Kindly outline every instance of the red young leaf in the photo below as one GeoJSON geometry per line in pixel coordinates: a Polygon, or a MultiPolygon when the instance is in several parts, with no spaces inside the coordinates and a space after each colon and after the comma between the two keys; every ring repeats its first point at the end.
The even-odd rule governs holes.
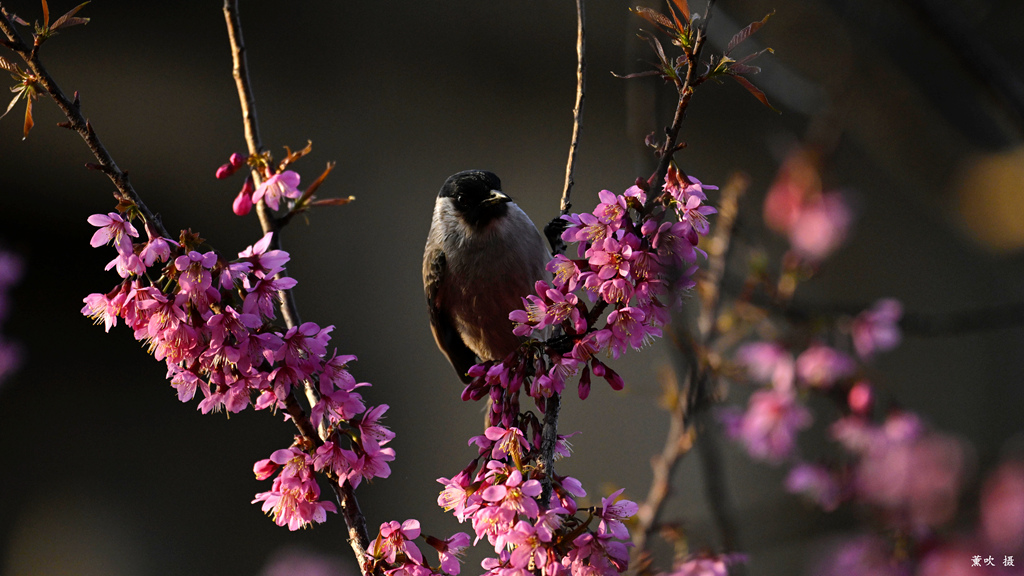
{"type": "Polygon", "coordinates": [[[32,97],[26,97],[26,108],[24,128],[24,134],[23,139],[28,137],[30,131],[34,125],[32,114],[32,97]]]}
{"type": "Polygon", "coordinates": [[[632,9],[638,15],[651,23],[662,27],[668,30],[674,30],[674,24],[665,16],[659,12],[643,6],[637,6],[632,9]]]}
{"type": "Polygon", "coordinates": [[[774,11],[765,16],[761,21],[757,21],[750,24],[745,28],[735,34],[729,43],[725,52],[727,55],[737,46],[761,28],[774,13],[774,11]]]}
{"type": "Polygon", "coordinates": [[[90,2],[86,1],[79,5],[60,17],[53,25],[50,29],[54,32],[62,27],[65,27],[88,23],[90,19],[88,18],[74,17],[74,15],[90,2]]]}
{"type": "MultiPolygon", "coordinates": [[[[676,34],[683,35],[687,28],[687,24],[681,22],[675,11],[672,7],[672,3],[669,3],[669,12],[674,22],[673,30],[676,34]]],[[[685,20],[688,22],[688,19],[685,20]]]]}
{"type": "Polygon", "coordinates": [[[768,47],[761,50],[747,55],[735,61],[739,64],[744,64],[758,57],[766,52],[774,53],[774,49],[768,47]]]}
{"type": "MultiPolygon", "coordinates": [[[[315,192],[334,168],[335,164],[334,162],[328,162],[325,171],[310,185],[307,188],[301,197],[298,203],[300,205],[307,200],[312,197],[315,192]]],[[[308,148],[312,145],[310,144],[307,148],[308,148]]]]}
{"type": "Polygon", "coordinates": [[[0,6],[0,13],[8,18],[12,21],[20,25],[27,26],[29,22],[27,22],[13,13],[9,12],[4,8],[0,6]]]}
{"type": "Polygon", "coordinates": [[[284,146],[286,153],[286,158],[283,159],[279,166],[279,172],[284,170],[289,165],[312,151],[312,141],[308,140],[306,145],[303,149],[293,152],[288,146],[284,146]]]}
{"type": "Polygon", "coordinates": [[[757,66],[753,66],[741,63],[735,62],[728,66],[729,71],[735,74],[756,74],[760,72],[761,68],[757,66]]]}
{"type": "Polygon", "coordinates": [[[682,14],[687,23],[689,23],[691,18],[687,0],[671,0],[675,5],[676,9],[682,14]]]}
{"type": "Polygon", "coordinates": [[[48,4],[46,0],[41,0],[42,5],[44,28],[47,28],[49,25],[49,13],[48,4]]]}
{"type": "Polygon", "coordinates": [[[746,89],[763,104],[775,112],[780,113],[780,111],[776,109],[769,103],[765,94],[745,78],[735,74],[730,74],[730,76],[736,80],[742,86],[746,89]]]}

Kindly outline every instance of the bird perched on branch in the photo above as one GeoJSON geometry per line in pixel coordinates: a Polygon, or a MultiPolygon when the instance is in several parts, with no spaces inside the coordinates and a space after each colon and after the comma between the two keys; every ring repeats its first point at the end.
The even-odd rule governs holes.
{"type": "Polygon", "coordinates": [[[522,298],[534,292],[535,282],[549,277],[545,267],[551,256],[544,239],[531,220],[501,189],[500,179],[490,171],[470,170],[451,175],[441,188],[435,203],[432,222],[425,248],[422,275],[432,331],[438,346],[448,359],[464,383],[471,381],[466,372],[478,361],[502,360],[519,346],[522,339],[512,333],[513,326],[508,316],[514,310],[523,308],[522,298]]]}

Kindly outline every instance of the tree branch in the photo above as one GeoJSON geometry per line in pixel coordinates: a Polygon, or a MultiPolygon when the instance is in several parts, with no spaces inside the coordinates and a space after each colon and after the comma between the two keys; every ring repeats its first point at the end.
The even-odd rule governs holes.
{"type": "MultiPolygon", "coordinates": [[[[669,430],[661,453],[652,458],[652,480],[647,497],[640,506],[633,538],[633,559],[637,559],[644,553],[649,537],[657,528],[662,509],[671,491],[672,478],[679,463],[692,449],[698,440],[693,425],[694,417],[709,405],[714,374],[707,361],[705,352],[717,335],[716,319],[719,313],[722,287],[738,214],[738,202],[749,186],[749,177],[736,173],[722,189],[720,213],[715,230],[708,244],[708,271],[700,282],[701,307],[694,338],[690,330],[678,328],[678,322],[673,323],[672,338],[678,352],[674,372],[665,383],[670,416],[669,430]],[[680,388],[678,374],[685,374],[680,388]]],[[[730,514],[722,484],[718,447],[710,436],[701,436],[701,460],[709,506],[722,534],[723,545],[730,550],[736,550],[735,523],[730,514]]]]}
{"type": "MultiPolygon", "coordinates": [[[[232,73],[235,80],[242,112],[245,137],[250,155],[258,155],[264,150],[260,139],[254,97],[249,80],[247,62],[237,0],[225,0],[223,9],[231,47],[233,66],[232,73]]],[[[348,482],[331,476],[331,483],[348,529],[348,541],[355,555],[361,571],[364,575],[370,573],[372,562],[366,551],[370,543],[366,527],[366,522],[352,488],[348,482]]],[[[289,396],[286,402],[289,413],[304,437],[308,440],[310,435],[321,440],[327,440],[326,430],[314,431],[306,413],[301,409],[293,396],[289,396]]],[[[280,233],[282,222],[275,217],[263,199],[256,206],[263,233],[274,232],[269,248],[281,250],[280,233]]],[[[280,290],[282,316],[290,329],[301,323],[293,293],[289,290],[280,290]]],[[[319,401],[319,395],[308,379],[304,384],[305,393],[311,407],[319,401]]],[[[258,186],[262,175],[253,170],[254,183],[258,186]]]]}
{"type": "Polygon", "coordinates": [[[93,167],[107,175],[116,187],[118,199],[129,201],[135,204],[147,223],[151,223],[155,231],[165,238],[174,239],[163,226],[159,215],[153,213],[143,201],[130,182],[127,172],[121,170],[101,141],[90,122],[82,115],[79,96],[76,91],[73,101],[68,99],[39,59],[38,52],[25,43],[5,12],[0,11],[0,30],[7,39],[6,44],[21,57],[51,98],[65,115],[67,121],[59,125],[77,132],[85,142],[99,164],[93,167]]]}
{"type": "MultiPolygon", "coordinates": [[[[571,206],[569,200],[573,183],[573,176],[580,133],[585,85],[584,77],[585,71],[585,23],[584,0],[576,0],[577,16],[577,86],[574,110],[574,119],[572,137],[567,161],[565,182],[560,202],[561,215],[567,215],[571,206]]],[[[545,401],[544,417],[542,426],[541,463],[544,470],[543,486],[540,501],[546,503],[550,500],[554,470],[554,455],[557,445],[558,437],[557,426],[560,409],[560,395],[555,393],[545,401]]],[[[560,221],[557,217],[545,229],[554,252],[559,253],[564,249],[564,243],[559,239],[553,239],[559,227],[554,224],[560,221]]],[[[558,336],[558,329],[553,336],[558,336]]]]}
{"type": "Polygon", "coordinates": [[[679,97],[673,119],[672,124],[666,128],[666,139],[658,152],[660,158],[647,202],[649,209],[660,194],[668,168],[679,145],[678,140],[680,130],[691,98],[695,87],[703,81],[703,77],[698,75],[697,70],[700,60],[701,53],[707,38],[706,32],[715,0],[709,0],[707,6],[704,17],[698,26],[692,50],[686,51],[687,61],[687,73],[682,83],[677,83],[679,97]]]}

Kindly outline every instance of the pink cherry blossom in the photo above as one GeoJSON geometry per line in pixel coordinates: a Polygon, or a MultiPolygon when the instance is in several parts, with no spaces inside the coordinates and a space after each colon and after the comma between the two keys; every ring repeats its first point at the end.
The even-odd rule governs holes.
{"type": "Polygon", "coordinates": [[[608,535],[621,540],[629,540],[629,533],[622,521],[635,515],[640,507],[634,502],[626,499],[616,500],[625,489],[620,489],[606,498],[602,498],[600,511],[597,515],[601,518],[598,531],[599,535],[608,535]]]}
{"type": "Polygon", "coordinates": [[[1006,460],[984,482],[981,493],[979,522],[981,533],[987,542],[1000,551],[1020,550],[1024,545],[1024,461],[1016,460],[1006,460]]]}
{"type": "Polygon", "coordinates": [[[461,556],[470,544],[470,539],[469,535],[463,532],[458,532],[447,539],[441,542],[442,546],[438,550],[439,559],[442,571],[452,576],[458,576],[461,571],[461,556]]]}
{"type": "Polygon", "coordinates": [[[789,239],[794,251],[802,257],[814,262],[822,261],[842,244],[853,221],[853,212],[841,194],[837,192],[829,192],[803,206],[789,233],[789,239]]]}
{"type": "Polygon", "coordinates": [[[245,180],[241,189],[233,201],[232,206],[232,211],[239,216],[245,216],[250,212],[253,206],[254,184],[251,175],[245,180]]]}
{"type": "Polygon", "coordinates": [[[380,532],[367,551],[376,558],[383,558],[389,563],[395,563],[397,557],[400,553],[418,564],[422,564],[422,554],[412,541],[420,536],[420,524],[418,520],[410,519],[400,524],[396,521],[385,522],[380,527],[380,532]]]}
{"type": "Polygon", "coordinates": [[[374,451],[388,442],[395,437],[394,433],[379,422],[390,406],[383,404],[365,411],[361,420],[357,426],[360,432],[361,444],[369,450],[374,451]]]}
{"type": "Polygon", "coordinates": [[[795,371],[795,363],[792,355],[778,344],[771,342],[755,342],[742,345],[735,354],[736,361],[745,367],[749,376],[757,382],[772,383],[775,388],[781,391],[792,389],[795,371]]]}
{"type": "Polygon", "coordinates": [[[253,195],[252,203],[259,203],[262,199],[272,210],[278,210],[280,202],[282,198],[299,198],[302,194],[297,188],[300,182],[300,175],[293,171],[287,170],[272,176],[265,181],[258,187],[253,195]]]}
{"type": "Polygon", "coordinates": [[[522,513],[532,518],[536,518],[539,513],[538,503],[534,500],[541,492],[541,483],[534,479],[524,480],[519,470],[515,468],[502,484],[495,484],[485,489],[481,494],[484,501],[496,503],[517,513],[522,513]]]}
{"type": "Polygon", "coordinates": [[[119,254],[132,254],[132,243],[129,237],[139,237],[138,232],[131,223],[125,220],[118,213],[112,212],[105,215],[97,214],[88,217],[88,223],[99,227],[92,237],[90,243],[92,247],[102,246],[112,241],[119,254]]]}

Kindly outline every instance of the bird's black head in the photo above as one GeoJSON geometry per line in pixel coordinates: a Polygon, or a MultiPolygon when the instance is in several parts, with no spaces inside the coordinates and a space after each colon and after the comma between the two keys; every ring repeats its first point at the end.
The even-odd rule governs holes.
{"type": "Polygon", "coordinates": [[[440,190],[439,198],[450,198],[456,210],[469,225],[478,228],[486,226],[490,221],[503,216],[508,212],[508,204],[513,200],[501,191],[501,183],[497,176],[490,172],[478,170],[470,170],[457,173],[449,177],[440,190]]]}

